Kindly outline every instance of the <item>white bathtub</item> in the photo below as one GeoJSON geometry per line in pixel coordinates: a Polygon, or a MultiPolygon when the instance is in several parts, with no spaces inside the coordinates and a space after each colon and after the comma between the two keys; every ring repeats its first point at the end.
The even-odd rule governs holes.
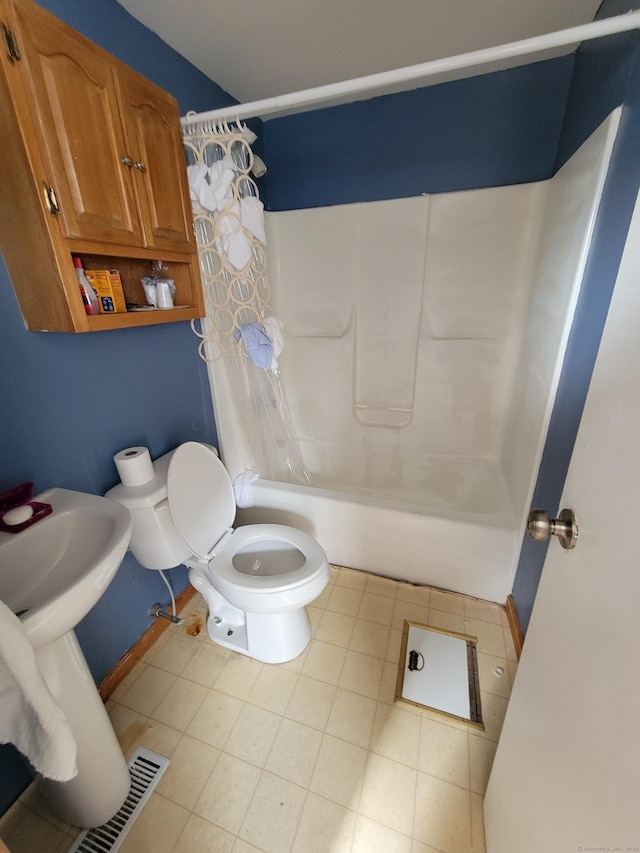
{"type": "MultiPolygon", "coordinates": [[[[424,198],[271,214],[268,220],[272,308],[284,323],[286,345],[280,361],[295,430],[314,487],[294,486],[262,479],[254,482],[254,507],[238,512],[238,523],[281,522],[302,528],[318,539],[333,563],[503,603],[512,590],[521,544],[604,181],[620,117],[617,109],[550,181],[537,185],[483,189],[424,198]]],[[[246,440],[247,424],[237,412],[223,365],[214,361],[210,370],[221,454],[232,478],[247,469],[262,470],[246,440]]]]}
{"type": "Polygon", "coordinates": [[[259,479],[253,483],[254,507],[238,511],[237,523],[284,523],[306,530],[320,542],[332,563],[420,584],[427,584],[503,604],[511,591],[513,579],[513,568],[519,541],[514,525],[501,523],[500,513],[445,512],[439,508],[436,515],[410,510],[399,505],[362,496],[346,495],[342,492],[272,482],[259,479]]]}

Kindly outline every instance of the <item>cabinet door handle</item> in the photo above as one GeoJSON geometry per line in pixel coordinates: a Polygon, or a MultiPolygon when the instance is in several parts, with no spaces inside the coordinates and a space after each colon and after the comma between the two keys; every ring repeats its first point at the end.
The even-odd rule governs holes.
{"type": "Polygon", "coordinates": [[[141,161],[139,160],[135,162],[135,168],[141,172],[146,172],[146,165],[141,161]]]}
{"type": "Polygon", "coordinates": [[[48,211],[53,216],[60,214],[60,208],[57,199],[55,191],[52,187],[43,182],[42,186],[43,190],[45,205],[48,211]]]}
{"type": "Polygon", "coordinates": [[[20,54],[15,37],[14,33],[8,28],[4,22],[1,23],[6,49],[7,57],[11,65],[15,62],[13,61],[21,59],[20,54]]]}
{"type": "Polygon", "coordinates": [[[121,163],[129,168],[132,167],[133,163],[132,159],[127,155],[125,153],[125,155],[121,157],[121,163]]]}

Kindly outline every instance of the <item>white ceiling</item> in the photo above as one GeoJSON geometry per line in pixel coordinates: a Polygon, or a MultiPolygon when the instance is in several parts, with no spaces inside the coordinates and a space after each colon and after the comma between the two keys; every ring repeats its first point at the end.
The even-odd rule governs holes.
{"type": "Polygon", "coordinates": [[[515,41],[592,21],[601,0],[212,0],[119,0],[122,6],[241,103],[263,99],[515,41]]]}

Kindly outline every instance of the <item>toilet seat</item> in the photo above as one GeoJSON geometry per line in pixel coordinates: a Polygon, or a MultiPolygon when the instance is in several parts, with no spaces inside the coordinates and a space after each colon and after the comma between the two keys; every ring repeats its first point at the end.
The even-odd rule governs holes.
{"type": "Polygon", "coordinates": [[[323,573],[326,565],[326,556],[323,549],[314,539],[301,531],[285,525],[269,524],[256,524],[237,528],[230,535],[222,540],[220,550],[216,549],[212,564],[219,590],[224,596],[227,585],[235,589],[256,592],[261,591],[267,594],[287,590],[292,590],[313,580],[315,576],[323,573]],[[278,574],[250,574],[238,570],[234,564],[234,559],[243,552],[251,551],[258,558],[269,551],[270,547],[277,544],[296,550],[303,558],[302,564],[293,570],[278,574]]]}
{"type": "Polygon", "coordinates": [[[169,465],[167,480],[169,507],[177,532],[200,564],[206,563],[215,576],[215,585],[221,594],[233,601],[237,592],[267,594],[294,590],[324,575],[326,571],[326,556],[323,549],[312,537],[292,527],[274,524],[255,524],[232,529],[235,513],[235,501],[231,479],[213,448],[194,442],[188,442],[177,448],[169,465]],[[261,564],[274,565],[273,550],[284,550],[283,562],[292,566],[289,571],[264,574],[247,571],[250,555],[261,564]]]}
{"type": "Polygon", "coordinates": [[[235,501],[232,484],[225,468],[212,447],[194,442],[187,442],[176,449],[169,464],[167,476],[167,490],[169,509],[179,535],[195,556],[203,560],[210,558],[218,542],[231,527],[235,517],[235,501]]]}

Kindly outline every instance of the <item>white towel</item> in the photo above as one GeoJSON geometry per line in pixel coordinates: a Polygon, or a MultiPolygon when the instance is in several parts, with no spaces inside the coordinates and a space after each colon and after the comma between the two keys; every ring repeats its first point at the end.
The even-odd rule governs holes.
{"type": "Polygon", "coordinates": [[[278,358],[282,351],[284,346],[284,338],[282,330],[282,322],[276,317],[272,315],[265,318],[262,323],[266,333],[272,342],[273,352],[270,369],[275,371],[279,365],[278,358]]]}
{"type": "Polygon", "coordinates": [[[245,508],[253,505],[253,490],[250,484],[258,477],[257,473],[246,469],[243,473],[238,475],[233,482],[233,486],[235,497],[237,508],[245,508]]]}
{"type": "MultiPolygon", "coordinates": [[[[209,168],[208,173],[208,179],[210,190],[215,199],[217,211],[222,211],[233,199],[233,193],[231,186],[236,174],[235,166],[230,157],[226,156],[222,160],[214,162],[209,168]]],[[[207,208],[212,210],[215,208],[207,208]]]]}
{"type": "Polygon", "coordinates": [[[231,185],[235,176],[234,163],[229,157],[225,156],[222,160],[216,162],[209,168],[203,162],[188,166],[187,171],[191,200],[197,212],[203,208],[210,211],[220,211],[233,200],[231,185]]]}
{"type": "Polygon", "coordinates": [[[218,253],[225,256],[231,265],[238,270],[242,270],[247,264],[251,258],[251,242],[241,223],[240,203],[236,202],[229,206],[221,213],[216,216],[217,235],[215,242],[218,253]]]}
{"type": "Polygon", "coordinates": [[[248,196],[240,200],[240,218],[243,226],[265,246],[267,241],[266,236],[263,208],[263,204],[256,196],[248,196]]]}
{"type": "Polygon", "coordinates": [[[203,163],[198,163],[187,167],[188,180],[191,200],[194,212],[200,212],[205,208],[200,202],[200,197],[205,187],[208,188],[206,177],[209,168],[203,163]]]}
{"type": "Polygon", "coordinates": [[[4,603],[0,600],[0,743],[13,743],[20,752],[24,754],[36,771],[44,776],[57,781],[67,781],[77,775],[76,758],[77,747],[73,734],[64,714],[55,702],[44,681],[37,664],[34,651],[19,620],[4,603]]]}

